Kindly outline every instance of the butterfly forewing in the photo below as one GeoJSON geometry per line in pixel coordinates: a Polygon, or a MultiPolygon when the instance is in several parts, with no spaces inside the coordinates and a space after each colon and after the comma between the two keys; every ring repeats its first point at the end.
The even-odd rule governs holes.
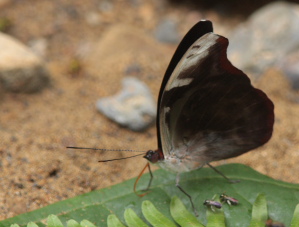
{"type": "Polygon", "coordinates": [[[165,158],[172,156],[178,157],[185,167],[183,171],[189,171],[200,167],[208,162],[233,157],[239,155],[264,144],[269,140],[272,134],[274,117],[272,103],[263,92],[252,87],[249,79],[243,72],[232,65],[227,58],[226,52],[229,40],[221,36],[209,32],[193,43],[178,63],[167,82],[161,97],[159,125],[161,136],[163,153],[165,158]]]}
{"type": "Polygon", "coordinates": [[[207,33],[212,32],[213,32],[213,27],[211,21],[207,21],[203,20],[194,25],[188,32],[184,37],[177,48],[170,62],[164,75],[159,94],[158,103],[157,113],[158,118],[156,128],[157,126],[158,147],[160,148],[162,147],[161,142],[159,117],[160,111],[160,107],[162,95],[164,91],[166,84],[171,76],[173,71],[179,62],[192,44],[201,37],[207,33]]]}

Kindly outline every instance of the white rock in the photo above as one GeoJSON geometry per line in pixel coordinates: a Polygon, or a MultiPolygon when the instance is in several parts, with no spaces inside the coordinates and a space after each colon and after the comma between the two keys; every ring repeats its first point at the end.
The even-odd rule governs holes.
{"type": "Polygon", "coordinates": [[[49,83],[49,76],[48,72],[44,66],[43,61],[36,55],[26,46],[15,39],[5,34],[1,33],[0,34],[0,79],[4,88],[9,91],[16,92],[22,92],[29,93],[39,91],[49,83]]]}

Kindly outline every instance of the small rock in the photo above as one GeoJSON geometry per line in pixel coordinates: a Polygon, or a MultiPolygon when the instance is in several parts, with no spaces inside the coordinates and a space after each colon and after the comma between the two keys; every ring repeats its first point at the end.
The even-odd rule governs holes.
{"type": "Polygon", "coordinates": [[[125,74],[129,76],[135,76],[140,74],[142,70],[140,65],[136,63],[134,64],[132,64],[128,66],[125,70],[125,74]]]}
{"type": "Polygon", "coordinates": [[[173,20],[169,19],[163,19],[158,25],[155,31],[155,38],[161,42],[175,44],[179,42],[180,41],[180,37],[177,31],[177,26],[175,22],[173,20]]]}
{"type": "Polygon", "coordinates": [[[230,38],[230,44],[228,48],[228,55],[230,60],[240,69],[258,74],[260,74],[268,68],[274,66],[290,52],[299,47],[299,4],[280,1],[276,1],[276,2],[268,4],[251,15],[247,22],[238,27],[232,34],[230,38]]]}
{"type": "Polygon", "coordinates": [[[142,82],[135,78],[129,77],[123,79],[123,89],[117,94],[113,96],[103,98],[97,101],[96,106],[97,109],[106,116],[117,123],[134,131],[140,131],[144,130],[148,127],[154,122],[156,115],[156,105],[154,101],[150,91],[146,85],[142,82]]]}
{"type": "Polygon", "coordinates": [[[0,80],[3,86],[7,91],[29,93],[35,92],[40,90],[49,84],[49,74],[44,65],[43,61],[36,55],[27,47],[8,35],[0,33],[0,50],[1,48],[0,57],[0,80]]]}

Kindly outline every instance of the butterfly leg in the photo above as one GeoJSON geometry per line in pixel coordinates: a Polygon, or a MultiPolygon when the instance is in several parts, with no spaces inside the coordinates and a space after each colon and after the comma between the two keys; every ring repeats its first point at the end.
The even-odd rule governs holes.
{"type": "Polygon", "coordinates": [[[195,208],[192,198],[179,184],[180,178],[179,174],[177,174],[176,181],[176,185],[182,193],[184,193],[189,199],[193,209],[195,216],[198,216],[198,213],[196,209],[195,208]]]}
{"type": "Polygon", "coordinates": [[[146,189],[142,191],[148,191],[148,190],[150,187],[153,179],[153,175],[150,168],[150,164],[148,162],[145,167],[142,170],[138,176],[134,184],[134,193],[140,197],[142,197],[148,193],[149,192],[146,192],[142,194],[138,194],[136,190],[137,184],[142,175],[146,169],[147,168],[149,169],[150,175],[150,180],[148,185],[146,189]]]}
{"type": "Polygon", "coordinates": [[[224,174],[214,167],[209,163],[207,163],[208,166],[224,178],[230,183],[238,183],[241,181],[239,180],[234,180],[230,179],[224,175],[224,174]]]}
{"type": "Polygon", "coordinates": [[[147,165],[150,175],[150,179],[148,185],[143,191],[148,191],[149,190],[153,179],[153,175],[149,164],[148,167],[147,165]]]}

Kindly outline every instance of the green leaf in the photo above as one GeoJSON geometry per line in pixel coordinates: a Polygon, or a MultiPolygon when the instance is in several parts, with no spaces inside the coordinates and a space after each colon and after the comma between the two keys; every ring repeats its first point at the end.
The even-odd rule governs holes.
{"type": "Polygon", "coordinates": [[[27,226],[28,227],[38,227],[38,225],[37,225],[33,222],[29,222],[27,226]]]}
{"type": "Polygon", "coordinates": [[[82,227],[96,227],[94,224],[89,221],[84,219],[84,220],[81,221],[80,224],[82,227]]]}
{"type": "MultiPolygon", "coordinates": [[[[225,222],[225,218],[223,208],[220,209],[216,208],[213,210],[212,208],[208,207],[207,210],[206,215],[207,213],[207,218],[208,222],[206,227],[226,227],[225,222]]],[[[219,197],[218,195],[214,195],[213,198],[214,201],[220,202],[219,197]]]]}
{"type": "Polygon", "coordinates": [[[173,218],[180,226],[185,227],[204,227],[196,218],[193,214],[188,211],[180,199],[176,196],[174,196],[171,201],[170,208],[171,214],[173,218]]]}
{"type": "Polygon", "coordinates": [[[130,227],[149,227],[145,222],[141,220],[131,208],[127,209],[126,208],[124,215],[125,221],[126,219],[126,224],[130,227]]]}
{"type": "MultiPolygon", "coordinates": [[[[297,204],[299,204],[299,185],[287,183],[280,181],[274,180],[253,170],[249,167],[239,164],[231,164],[216,167],[228,177],[232,179],[238,179],[242,182],[235,184],[229,183],[218,174],[209,168],[203,168],[192,172],[181,174],[180,186],[191,195],[199,215],[198,219],[202,224],[207,224],[206,211],[206,207],[202,205],[204,200],[212,198],[214,194],[220,194],[224,192],[228,195],[239,200],[240,204],[236,206],[223,205],[223,209],[226,219],[226,223],[227,227],[243,226],[249,226],[252,213],[252,206],[259,193],[264,193],[267,200],[269,217],[290,226],[294,211],[297,204]]],[[[123,223],[125,223],[124,214],[125,209],[132,208],[138,216],[142,218],[141,205],[143,201],[150,200],[159,211],[164,214],[167,218],[172,219],[169,208],[171,197],[178,196],[186,206],[187,210],[193,212],[189,199],[175,186],[176,175],[172,173],[162,170],[158,170],[153,173],[154,177],[152,188],[150,193],[141,198],[135,195],[132,189],[135,181],[135,178],[114,186],[84,194],[70,199],[59,202],[37,210],[8,219],[0,221],[0,227],[6,227],[16,223],[24,227],[31,221],[35,222],[38,226],[45,226],[44,221],[50,213],[58,216],[62,223],[66,225],[67,220],[73,219],[79,222],[83,219],[87,219],[99,227],[107,226],[107,216],[113,213],[118,216],[123,223]]],[[[142,189],[146,188],[150,176],[146,173],[139,181],[138,188],[142,189]]]]}
{"type": "Polygon", "coordinates": [[[294,215],[291,222],[291,226],[289,227],[299,227],[299,203],[296,207],[295,212],[294,210],[294,215]]]}
{"type": "Polygon", "coordinates": [[[68,221],[67,222],[67,227],[82,227],[79,223],[72,219],[68,221]]]}
{"type": "Polygon", "coordinates": [[[142,210],[143,214],[149,223],[150,223],[155,227],[176,227],[176,225],[162,213],[156,209],[156,207],[149,201],[144,201],[142,204],[142,210]]]}
{"type": "Polygon", "coordinates": [[[266,222],[268,218],[267,203],[266,199],[264,194],[260,194],[256,199],[253,205],[252,215],[252,219],[249,227],[264,227],[266,222]]]}
{"type": "Polygon", "coordinates": [[[47,221],[48,227],[64,227],[62,223],[56,215],[49,215],[47,221]]]}
{"type": "Polygon", "coordinates": [[[12,225],[9,226],[11,227],[20,227],[20,226],[16,224],[12,224],[12,225]]]}
{"type": "Polygon", "coordinates": [[[112,214],[113,215],[109,215],[107,219],[107,226],[110,227],[126,227],[126,226],[122,224],[120,220],[118,219],[116,215],[112,214]]]}

